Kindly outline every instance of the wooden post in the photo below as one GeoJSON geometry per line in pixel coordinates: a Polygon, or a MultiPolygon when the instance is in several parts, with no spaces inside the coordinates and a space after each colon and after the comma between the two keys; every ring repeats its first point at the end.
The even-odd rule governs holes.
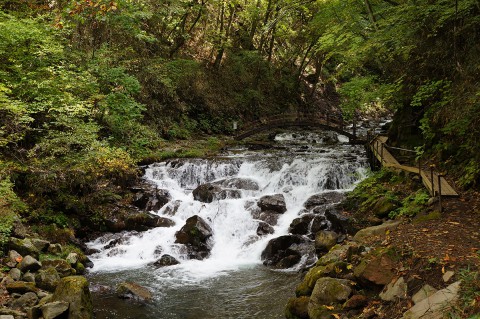
{"type": "Polygon", "coordinates": [[[432,164],[429,166],[430,168],[431,186],[432,188],[432,195],[434,198],[435,194],[434,179],[433,175],[434,177],[434,170],[435,166],[436,165],[432,164]]]}
{"type": "Polygon", "coordinates": [[[440,213],[442,213],[443,212],[442,203],[441,185],[441,179],[443,175],[439,173],[438,176],[438,192],[440,213]]]}

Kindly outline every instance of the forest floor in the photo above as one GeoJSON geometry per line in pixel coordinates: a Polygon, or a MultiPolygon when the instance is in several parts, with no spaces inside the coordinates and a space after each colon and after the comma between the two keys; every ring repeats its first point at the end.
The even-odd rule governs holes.
{"type": "MultiPolygon", "coordinates": [[[[399,276],[407,276],[419,279],[418,287],[408,287],[414,290],[427,283],[437,289],[442,289],[458,279],[467,280],[465,274],[479,273],[480,267],[480,193],[471,191],[462,193],[459,197],[444,199],[442,203],[443,211],[440,215],[438,202],[432,206],[429,210],[410,221],[406,220],[388,234],[385,240],[376,244],[392,247],[401,252],[403,267],[397,270],[399,276]],[[451,271],[455,274],[451,279],[445,280],[444,274],[451,271]]],[[[406,310],[412,306],[411,301],[407,299],[397,301],[393,303],[381,303],[375,306],[378,318],[400,318],[406,310]]],[[[471,316],[480,314],[480,296],[477,295],[480,288],[480,282],[478,276],[466,285],[473,287],[472,292],[476,295],[467,307],[459,305],[456,315],[460,318],[476,318],[471,316]]]]}

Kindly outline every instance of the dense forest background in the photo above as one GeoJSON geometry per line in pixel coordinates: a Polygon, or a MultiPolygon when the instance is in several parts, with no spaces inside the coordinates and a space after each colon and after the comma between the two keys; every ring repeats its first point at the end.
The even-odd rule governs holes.
{"type": "Polygon", "coordinates": [[[13,220],[19,216],[35,224],[41,234],[54,236],[88,224],[101,227],[103,217],[120,199],[129,202],[125,190],[138,176],[137,164],[161,158],[164,144],[179,139],[193,139],[200,134],[232,134],[232,121],[246,122],[270,114],[296,110],[328,110],[340,107],[347,118],[356,113],[371,114],[385,108],[396,113],[389,137],[394,144],[416,148],[418,156],[427,156],[456,174],[459,187],[477,187],[480,181],[480,2],[476,0],[249,0],[115,0],[52,0],[2,0],[0,4],[0,212],[2,219],[0,234],[8,234],[13,220]]]}

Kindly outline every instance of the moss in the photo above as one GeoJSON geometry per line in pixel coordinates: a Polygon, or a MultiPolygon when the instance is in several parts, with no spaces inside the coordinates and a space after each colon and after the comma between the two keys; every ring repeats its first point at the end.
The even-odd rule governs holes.
{"type": "Polygon", "coordinates": [[[437,220],[441,218],[441,213],[438,211],[433,211],[425,215],[421,215],[414,218],[413,222],[417,224],[432,220],[437,220]]]}

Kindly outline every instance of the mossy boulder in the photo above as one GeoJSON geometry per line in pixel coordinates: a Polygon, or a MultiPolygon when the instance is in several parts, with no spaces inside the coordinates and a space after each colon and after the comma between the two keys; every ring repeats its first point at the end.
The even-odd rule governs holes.
{"type": "Polygon", "coordinates": [[[186,220],[185,225],[175,234],[176,240],[175,242],[186,245],[188,250],[188,254],[190,258],[195,259],[204,259],[209,255],[211,247],[208,240],[213,234],[211,227],[207,223],[207,222],[197,215],[194,215],[186,220]]]}
{"type": "Polygon", "coordinates": [[[30,282],[20,281],[15,281],[17,282],[8,283],[6,286],[7,291],[11,294],[13,293],[17,293],[22,294],[29,292],[37,292],[38,290],[34,283],[30,282]]]}
{"type": "Polygon", "coordinates": [[[297,297],[300,296],[309,296],[312,292],[318,279],[325,277],[335,277],[346,273],[348,264],[344,262],[339,261],[323,266],[316,266],[310,269],[305,276],[301,283],[297,286],[296,293],[297,297]]]}
{"type": "Polygon", "coordinates": [[[11,237],[9,241],[9,249],[17,251],[20,254],[24,256],[28,255],[32,256],[37,259],[38,259],[40,252],[40,250],[33,244],[31,240],[27,238],[25,239],[20,239],[12,237],[11,237]]]}
{"type": "Polygon", "coordinates": [[[49,291],[53,292],[61,279],[57,271],[54,267],[47,267],[47,268],[39,270],[37,274],[35,276],[36,285],[40,288],[49,291]]]}
{"type": "Polygon", "coordinates": [[[93,312],[92,299],[89,288],[89,284],[86,278],[82,276],[69,276],[61,279],[52,297],[52,302],[60,301],[69,303],[68,314],[68,319],[93,319],[93,312]]]}
{"type": "Polygon", "coordinates": [[[330,318],[325,316],[325,306],[329,306],[334,305],[339,306],[340,303],[344,303],[350,296],[353,290],[352,290],[350,281],[343,279],[339,279],[327,277],[319,278],[316,283],[308,304],[308,314],[311,319],[324,318],[330,318]]]}
{"type": "Polygon", "coordinates": [[[48,269],[46,268],[53,267],[57,271],[60,277],[63,277],[72,276],[76,274],[76,270],[70,265],[70,263],[65,260],[61,259],[56,259],[52,260],[44,260],[42,261],[42,265],[43,269],[48,269]]]}
{"type": "Polygon", "coordinates": [[[379,218],[383,218],[388,217],[389,213],[390,213],[395,210],[399,207],[399,205],[398,201],[396,201],[387,197],[382,196],[374,203],[371,209],[373,214],[377,217],[379,218]]]}
{"type": "Polygon", "coordinates": [[[384,238],[387,232],[396,229],[401,222],[391,220],[393,221],[388,221],[380,225],[370,227],[359,230],[355,235],[353,239],[359,243],[368,243],[375,240],[380,240],[384,238]]]}
{"type": "Polygon", "coordinates": [[[317,251],[326,252],[328,252],[331,248],[337,244],[337,239],[340,238],[338,234],[332,231],[323,230],[318,232],[315,235],[315,247],[317,251]]]}
{"type": "Polygon", "coordinates": [[[363,259],[357,267],[355,267],[354,272],[355,277],[363,284],[386,285],[390,283],[395,276],[395,263],[394,259],[390,256],[385,253],[378,255],[370,256],[363,259]]]}
{"type": "Polygon", "coordinates": [[[292,298],[289,299],[285,309],[285,317],[288,319],[309,319],[308,312],[308,305],[310,297],[303,296],[302,297],[292,298]]]}

